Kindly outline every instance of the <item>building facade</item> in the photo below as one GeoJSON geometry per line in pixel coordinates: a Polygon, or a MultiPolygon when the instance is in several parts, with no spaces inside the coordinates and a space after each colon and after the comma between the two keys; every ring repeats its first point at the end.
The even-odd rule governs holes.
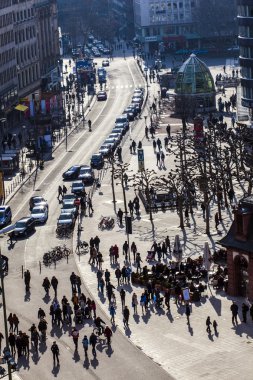
{"type": "Polygon", "coordinates": [[[249,108],[251,111],[251,115],[252,117],[253,101],[253,0],[238,0],[238,25],[239,27],[238,44],[240,48],[240,54],[239,61],[241,68],[241,85],[242,91],[241,100],[242,106],[249,108]]]}
{"type": "Polygon", "coordinates": [[[196,6],[198,0],[134,0],[133,6],[134,13],[135,33],[137,38],[143,45],[145,52],[154,51],[160,51],[164,49],[164,47],[173,48],[187,47],[191,44],[191,40],[197,38],[194,34],[194,25],[192,13],[196,6]]]}
{"type": "Polygon", "coordinates": [[[13,26],[13,9],[12,0],[2,0],[0,3],[0,48],[1,46],[0,55],[0,109],[1,129],[6,123],[6,119],[10,118],[10,113],[12,105],[17,101],[17,73],[16,68],[17,64],[16,59],[15,42],[15,38],[13,26]]]}

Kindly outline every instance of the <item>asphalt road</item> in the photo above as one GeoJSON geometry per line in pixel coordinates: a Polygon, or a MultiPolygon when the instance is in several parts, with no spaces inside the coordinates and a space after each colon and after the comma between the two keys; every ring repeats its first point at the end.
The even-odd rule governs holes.
{"type": "MultiPolygon", "coordinates": [[[[62,172],[72,165],[80,163],[88,164],[92,153],[96,152],[103,141],[110,132],[116,118],[130,102],[133,90],[138,84],[143,84],[143,80],[133,59],[115,58],[108,69],[109,78],[108,85],[108,98],[106,102],[95,103],[87,118],[92,119],[92,133],[82,128],[68,138],[68,152],[65,151],[65,144],[61,145],[54,154],[54,158],[46,164],[45,169],[39,172],[35,184],[33,177],[12,200],[10,204],[13,211],[13,222],[24,216],[29,215],[28,200],[34,194],[43,195],[49,204],[49,218],[46,225],[37,227],[35,233],[27,239],[19,240],[15,245],[13,249],[9,250],[5,238],[1,239],[2,253],[9,257],[9,274],[6,278],[6,298],[8,312],[16,313],[20,320],[20,330],[27,331],[33,322],[37,323],[37,311],[40,306],[46,311],[49,324],[48,332],[49,336],[45,345],[40,345],[39,356],[32,352],[29,359],[22,358],[19,362],[20,371],[19,375],[24,379],[50,379],[54,376],[60,379],[83,379],[84,375],[88,379],[138,379],[169,379],[170,376],[132,344],[116,328],[111,349],[102,344],[98,344],[98,354],[95,359],[89,352],[89,359],[84,361],[84,354],[81,345],[78,353],[74,353],[74,345],[69,335],[70,331],[69,327],[58,328],[54,326],[51,330],[49,307],[53,297],[45,299],[41,284],[45,276],[51,278],[53,274],[59,279],[59,301],[64,294],[70,299],[71,293],[69,278],[70,273],[77,270],[74,259],[70,257],[69,262],[64,261],[58,264],[56,268],[42,268],[41,275],[39,269],[39,262],[45,252],[54,246],[65,243],[71,247],[72,241],[60,241],[56,238],[55,231],[58,216],[60,212],[60,205],[57,199],[58,184],[62,184],[62,172]],[[52,357],[50,349],[51,345],[54,340],[58,342],[60,349],[60,368],[53,368],[52,357]],[[26,295],[22,278],[22,268],[31,270],[31,294],[26,295]]],[[[87,324],[80,331],[80,338],[85,334],[90,335],[91,327],[87,324]]],[[[98,306],[97,313],[106,318],[98,306]]],[[[87,294],[84,277],[83,293],[87,294]]],[[[1,318],[0,327],[3,332],[3,319],[1,318]]]]}

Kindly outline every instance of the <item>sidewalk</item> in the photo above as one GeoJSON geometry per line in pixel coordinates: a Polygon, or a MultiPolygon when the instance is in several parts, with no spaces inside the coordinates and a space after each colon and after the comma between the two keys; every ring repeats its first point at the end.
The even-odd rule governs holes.
{"type": "MultiPolygon", "coordinates": [[[[119,257],[120,267],[123,263],[122,245],[126,239],[125,230],[116,223],[112,231],[98,231],[98,224],[102,215],[115,217],[112,200],[111,181],[110,169],[103,179],[100,190],[94,193],[93,202],[95,209],[93,217],[83,217],[81,240],[89,241],[91,237],[99,236],[101,241],[100,245],[103,256],[103,270],[108,268],[111,273],[112,282],[116,289],[117,310],[116,317],[116,327],[124,334],[141,350],[177,379],[198,380],[204,378],[210,380],[217,378],[236,380],[239,373],[242,380],[248,379],[253,368],[253,364],[248,359],[253,341],[253,324],[251,320],[246,324],[240,324],[235,328],[231,323],[231,314],[230,310],[231,300],[224,292],[217,292],[209,287],[206,297],[202,298],[200,303],[192,303],[191,327],[187,326],[184,306],[177,307],[171,299],[171,314],[163,309],[159,311],[151,305],[148,314],[142,314],[140,305],[138,305],[138,314],[134,316],[131,301],[132,293],[136,292],[139,301],[143,290],[142,286],[125,285],[126,297],[126,303],[130,310],[130,330],[125,330],[123,325],[120,299],[116,279],[114,273],[116,266],[111,266],[109,259],[109,247],[117,242],[119,249],[119,257]],[[205,322],[208,315],[218,323],[218,335],[207,336],[205,322]]],[[[130,245],[134,240],[141,255],[144,265],[149,265],[146,261],[146,255],[154,239],[159,242],[169,235],[173,247],[175,237],[178,233],[183,247],[183,259],[203,255],[204,244],[208,239],[204,232],[205,228],[201,209],[194,211],[196,227],[191,219],[190,227],[186,227],[184,232],[178,227],[179,219],[176,212],[168,211],[154,214],[155,234],[153,238],[149,217],[141,205],[141,217],[133,219],[133,233],[130,237],[130,245]]],[[[88,264],[89,255],[74,256],[81,274],[92,295],[102,306],[105,313],[109,316],[108,301],[97,290],[96,268],[88,264]]],[[[144,119],[143,117],[132,131],[132,137],[137,143],[140,139],[143,145],[146,167],[158,171],[152,143],[144,138],[144,119]]],[[[129,155],[129,144],[127,140],[123,148],[123,160],[130,164],[129,173],[135,173],[138,169],[137,155],[129,155]]],[[[220,239],[220,235],[215,228],[213,219],[211,216],[211,232],[210,247],[214,248],[216,241],[220,239]]],[[[115,186],[116,208],[124,208],[122,190],[120,186],[115,186]]],[[[231,215],[224,212],[224,229],[220,229],[220,233],[224,234],[231,224],[231,215]]],[[[157,93],[157,84],[152,84],[149,88],[148,104],[152,103],[154,97],[157,93]]],[[[135,196],[133,187],[128,187],[126,191],[127,202],[135,196]]],[[[168,168],[174,164],[172,155],[166,154],[165,164],[168,168]]],[[[162,128],[157,130],[156,138],[160,137],[162,143],[165,133],[162,128]]],[[[211,213],[212,217],[217,206],[214,202],[211,213]]],[[[170,256],[162,262],[169,260],[175,260],[174,256],[170,256]]],[[[239,309],[243,299],[238,299],[239,309]]],[[[135,271],[135,264],[131,267],[135,271]]]]}

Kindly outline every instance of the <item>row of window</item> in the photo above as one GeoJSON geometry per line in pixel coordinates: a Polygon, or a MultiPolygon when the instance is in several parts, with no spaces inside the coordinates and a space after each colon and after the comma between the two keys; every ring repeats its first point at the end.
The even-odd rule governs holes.
{"type": "Polygon", "coordinates": [[[10,12],[5,14],[1,16],[0,17],[0,28],[1,28],[5,27],[9,25],[12,25],[12,12],[10,12]]]}
{"type": "Polygon", "coordinates": [[[239,26],[239,36],[249,38],[253,38],[253,27],[251,26],[239,26]]]}
{"type": "Polygon", "coordinates": [[[26,61],[37,57],[37,50],[36,43],[35,43],[24,46],[23,46],[19,49],[17,49],[17,64],[20,64],[18,65],[28,62],[26,61]]]}
{"type": "Polygon", "coordinates": [[[0,9],[3,9],[11,6],[12,4],[12,0],[1,0],[0,3],[0,9]]]}
{"type": "Polygon", "coordinates": [[[24,21],[28,19],[29,19],[34,16],[34,9],[32,8],[27,8],[29,9],[20,10],[19,12],[13,13],[13,21],[16,22],[24,21]]]}
{"type": "Polygon", "coordinates": [[[151,16],[150,21],[152,23],[158,23],[162,22],[165,23],[179,21],[191,21],[191,16],[183,13],[177,14],[178,13],[171,15],[155,15],[151,16]]]}
{"type": "Polygon", "coordinates": [[[159,27],[161,28],[157,27],[147,28],[143,29],[143,37],[165,35],[178,35],[182,34],[193,33],[194,32],[194,28],[193,25],[189,24],[190,25],[174,25],[159,27]]]}
{"type": "Polygon", "coordinates": [[[8,68],[5,70],[1,72],[0,79],[0,86],[5,84],[10,81],[16,77],[16,66],[11,66],[13,67],[8,68]]]}
{"type": "Polygon", "coordinates": [[[248,99],[253,99],[253,89],[251,88],[246,87],[242,87],[242,97],[248,99]]]}
{"type": "Polygon", "coordinates": [[[241,77],[244,78],[249,79],[253,79],[253,67],[242,67],[241,70],[241,77]]]}
{"type": "Polygon", "coordinates": [[[240,56],[246,58],[252,58],[253,60],[253,47],[246,47],[240,46],[240,56]]]}
{"type": "Polygon", "coordinates": [[[26,28],[19,31],[15,32],[15,42],[16,44],[21,43],[32,38],[36,37],[36,31],[35,26],[28,26],[30,27],[26,27],[26,28]]]}
{"type": "Polygon", "coordinates": [[[253,5],[242,5],[238,6],[238,15],[245,17],[253,17],[253,5]]]}
{"type": "Polygon", "coordinates": [[[14,41],[14,35],[12,30],[10,31],[8,31],[4,33],[0,34],[0,46],[2,47],[14,41]]]}
{"type": "Polygon", "coordinates": [[[0,66],[4,65],[9,62],[15,59],[15,50],[16,49],[13,48],[9,49],[1,53],[0,54],[0,66]]]}
{"type": "Polygon", "coordinates": [[[38,65],[37,63],[27,68],[20,73],[18,75],[18,79],[19,89],[21,89],[31,84],[39,79],[39,74],[38,65]]]}

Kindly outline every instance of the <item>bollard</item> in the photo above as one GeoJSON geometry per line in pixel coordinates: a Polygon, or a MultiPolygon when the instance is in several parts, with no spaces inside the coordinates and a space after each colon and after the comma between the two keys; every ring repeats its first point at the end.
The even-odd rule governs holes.
{"type": "Polygon", "coordinates": [[[22,278],[23,280],[24,271],[23,264],[22,267],[22,278]]]}
{"type": "Polygon", "coordinates": [[[41,261],[39,261],[39,265],[40,273],[41,275],[41,261]]]}

